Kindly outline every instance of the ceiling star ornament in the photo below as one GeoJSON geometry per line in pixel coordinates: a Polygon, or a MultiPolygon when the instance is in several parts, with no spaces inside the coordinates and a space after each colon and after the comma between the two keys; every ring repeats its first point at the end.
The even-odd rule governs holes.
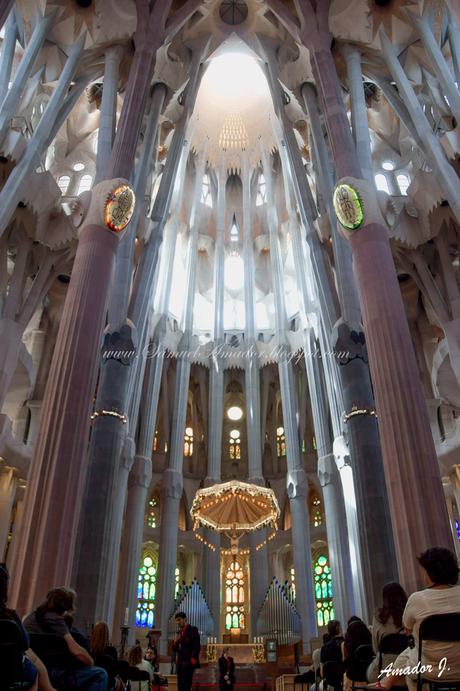
{"type": "Polygon", "coordinates": [[[374,0],[370,0],[369,5],[371,12],[373,27],[373,36],[372,43],[378,43],[379,30],[383,29],[393,43],[397,45],[404,45],[414,33],[405,10],[409,10],[420,16],[420,3],[416,0],[391,0],[385,4],[380,4],[374,0]]]}
{"type": "Polygon", "coordinates": [[[123,184],[117,187],[108,195],[105,207],[105,223],[108,228],[116,233],[120,233],[128,224],[131,219],[135,206],[135,194],[129,185],[123,184]]]}
{"type": "Polygon", "coordinates": [[[362,226],[364,219],[363,205],[357,190],[347,184],[339,183],[334,190],[333,199],[333,205],[338,220],[342,227],[349,231],[354,231],[358,229],[362,226]]]}
{"type": "Polygon", "coordinates": [[[60,12],[55,31],[60,31],[60,25],[67,33],[70,30],[73,41],[77,39],[84,30],[91,36],[93,32],[93,25],[95,14],[95,3],[91,3],[86,6],[82,6],[74,2],[69,2],[69,0],[52,0],[49,7],[58,7],[60,12]]]}

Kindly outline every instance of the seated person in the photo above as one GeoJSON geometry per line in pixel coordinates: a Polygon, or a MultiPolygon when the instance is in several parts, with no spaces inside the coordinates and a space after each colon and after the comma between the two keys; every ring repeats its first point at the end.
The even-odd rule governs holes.
{"type": "Polygon", "coordinates": [[[111,645],[108,625],[104,622],[97,622],[92,630],[90,642],[90,652],[94,659],[96,665],[106,670],[109,680],[109,691],[122,688],[120,680],[117,676],[118,662],[118,656],[116,648],[111,645]]]}
{"type": "MultiPolygon", "coordinates": [[[[372,644],[375,657],[371,663],[367,671],[367,678],[368,682],[373,682],[377,681],[379,672],[379,650],[382,639],[385,635],[403,633],[402,617],[408,599],[405,591],[399,583],[395,582],[390,582],[383,587],[382,594],[382,607],[375,612],[372,623],[372,644]]],[[[396,659],[397,655],[386,654],[382,658],[382,667],[386,667],[388,664],[396,659]]]]}
{"type": "MultiPolygon", "coordinates": [[[[459,567],[456,556],[446,548],[436,547],[427,550],[417,559],[424,571],[424,578],[427,586],[424,590],[416,592],[409,596],[403,615],[403,623],[406,633],[413,633],[416,647],[404,650],[389,667],[381,671],[380,680],[375,684],[371,684],[368,688],[390,688],[401,681],[401,673],[392,673],[406,669],[415,670],[404,677],[410,691],[416,690],[419,637],[419,629],[422,621],[433,614],[460,613],[460,586],[458,582],[459,567]]],[[[425,671],[422,676],[439,681],[460,680],[460,646],[457,641],[452,643],[427,641],[423,643],[421,665],[431,665],[432,671],[425,671]],[[446,660],[446,665],[441,669],[442,660],[446,660]]]]}
{"type": "Polygon", "coordinates": [[[148,671],[150,681],[140,681],[140,691],[149,691],[150,683],[153,679],[154,670],[152,665],[147,660],[143,659],[143,651],[141,645],[135,645],[129,652],[128,657],[128,661],[130,665],[144,671],[148,671]]]}
{"type": "Polygon", "coordinates": [[[6,565],[2,563],[0,566],[0,618],[13,621],[17,625],[21,632],[23,657],[23,673],[22,678],[14,681],[29,682],[31,691],[36,691],[38,688],[41,691],[55,691],[54,687],[51,685],[47,671],[41,660],[35,654],[30,648],[29,639],[20,619],[15,611],[7,607],[8,588],[9,576],[6,565]]]}
{"type": "Polygon", "coordinates": [[[105,670],[94,666],[93,659],[85,649],[75,641],[64,619],[65,613],[73,613],[75,606],[75,592],[65,587],[59,587],[48,592],[45,602],[24,619],[24,627],[30,634],[54,634],[63,637],[67,645],[71,658],[75,662],[65,668],[55,668],[48,670],[53,683],[70,690],[84,689],[89,691],[108,691],[108,678],[105,670]]]}
{"type": "Polygon", "coordinates": [[[149,646],[146,651],[143,659],[150,663],[152,667],[154,672],[158,672],[159,667],[158,666],[158,655],[156,647],[151,647],[149,646]]]}
{"type": "Polygon", "coordinates": [[[372,636],[369,630],[365,623],[358,618],[353,618],[346,631],[344,640],[342,644],[342,649],[344,673],[344,682],[343,686],[346,691],[352,688],[352,680],[347,676],[347,671],[355,677],[362,672],[362,679],[354,679],[361,685],[366,684],[365,675],[366,669],[360,670],[357,666],[357,661],[355,655],[359,647],[363,645],[371,645],[372,636]]]}
{"type": "Polygon", "coordinates": [[[328,662],[334,662],[339,663],[342,667],[342,645],[343,639],[340,622],[337,620],[331,620],[328,624],[328,633],[330,637],[330,640],[322,646],[320,654],[320,670],[321,676],[324,680],[324,664],[328,662]]]}

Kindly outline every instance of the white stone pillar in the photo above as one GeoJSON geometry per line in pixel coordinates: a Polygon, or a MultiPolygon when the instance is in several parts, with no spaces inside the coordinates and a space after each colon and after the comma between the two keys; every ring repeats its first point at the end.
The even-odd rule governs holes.
{"type": "Polygon", "coordinates": [[[2,50],[0,64],[0,113],[2,104],[7,94],[11,77],[12,68],[17,35],[17,27],[14,9],[12,9],[6,22],[4,39],[2,45],[2,50]]]}
{"type": "Polygon", "coordinates": [[[351,107],[352,130],[357,152],[360,162],[364,179],[373,180],[373,167],[371,151],[370,131],[368,121],[366,102],[364,93],[360,50],[355,46],[345,45],[342,50],[346,60],[351,107]]]}
{"type": "Polygon", "coordinates": [[[102,97],[100,113],[98,139],[96,159],[96,170],[95,183],[105,179],[112,150],[116,124],[117,98],[119,66],[123,50],[121,46],[109,46],[106,50],[102,97]]]}
{"type": "Polygon", "coordinates": [[[0,467],[0,557],[2,562],[6,551],[9,532],[11,521],[11,516],[15,500],[18,483],[17,473],[14,468],[6,466],[0,467]]]}

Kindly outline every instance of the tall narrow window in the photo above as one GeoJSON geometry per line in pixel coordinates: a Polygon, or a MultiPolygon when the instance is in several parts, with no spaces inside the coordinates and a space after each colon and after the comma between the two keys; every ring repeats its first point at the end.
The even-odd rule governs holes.
{"type": "Polygon", "coordinates": [[[380,174],[375,175],[375,181],[376,187],[378,191],[383,191],[389,194],[390,194],[387,178],[385,175],[380,173],[380,174]]]}
{"type": "Polygon", "coordinates": [[[228,630],[235,628],[245,629],[245,600],[244,575],[241,564],[236,559],[229,567],[226,574],[225,584],[226,602],[225,628],[228,630]]]}
{"type": "Polygon", "coordinates": [[[266,183],[264,175],[260,174],[258,182],[257,194],[256,199],[256,206],[262,206],[266,201],[266,183]]]}
{"type": "Polygon", "coordinates": [[[317,623],[320,626],[327,626],[328,622],[334,618],[333,602],[332,597],[333,593],[332,588],[332,582],[330,568],[327,557],[322,553],[315,559],[313,568],[317,623]]]}
{"type": "Polygon", "coordinates": [[[156,528],[158,521],[157,522],[158,516],[158,503],[156,497],[151,497],[153,498],[149,501],[148,508],[146,514],[146,519],[145,521],[148,526],[152,528],[156,528]]]}
{"type": "Polygon", "coordinates": [[[70,176],[66,175],[61,175],[58,179],[57,183],[60,189],[62,194],[65,195],[67,192],[70,182],[70,176]]]}
{"type": "Polygon", "coordinates": [[[322,525],[323,521],[322,507],[321,500],[317,494],[314,494],[311,499],[310,518],[312,523],[314,527],[318,527],[322,525]]]}
{"type": "Polygon", "coordinates": [[[157,565],[156,556],[148,552],[144,554],[138,576],[138,603],[136,613],[136,626],[141,627],[147,627],[152,628],[154,623],[154,607],[156,591],[156,587],[157,565]]]}
{"type": "Polygon", "coordinates": [[[203,203],[208,207],[212,208],[212,199],[210,182],[208,174],[205,174],[203,178],[202,184],[202,188],[201,201],[203,203]]]}
{"type": "Polygon", "coordinates": [[[153,450],[155,453],[158,449],[158,430],[155,430],[154,438],[153,443],[153,450]]]}
{"type": "Polygon", "coordinates": [[[77,191],[77,195],[79,195],[85,191],[87,191],[91,189],[92,183],[93,180],[91,175],[85,174],[80,179],[79,185],[77,191]]]}
{"type": "Polygon", "coordinates": [[[240,434],[239,430],[231,430],[229,437],[229,454],[230,460],[240,460],[241,456],[241,441],[240,434]]]}
{"type": "Polygon", "coordinates": [[[286,456],[286,452],[285,433],[283,427],[278,427],[276,436],[277,456],[279,458],[286,456]]]}
{"type": "Polygon", "coordinates": [[[455,525],[457,538],[460,542],[460,524],[459,520],[455,519],[455,525]]]}
{"type": "Polygon", "coordinates": [[[238,242],[239,240],[239,230],[237,225],[235,215],[233,218],[232,226],[230,232],[230,238],[231,242],[238,242]]]}
{"type": "Polygon", "coordinates": [[[290,582],[293,594],[294,594],[294,597],[296,593],[295,574],[295,568],[292,566],[290,570],[290,582]]]}
{"type": "Polygon", "coordinates": [[[193,454],[193,430],[190,426],[185,429],[184,442],[184,457],[191,457],[193,454]]]}
{"type": "Polygon", "coordinates": [[[396,176],[396,178],[400,192],[402,196],[407,196],[407,192],[408,188],[410,185],[410,179],[407,174],[401,173],[396,176]]]}
{"type": "Polygon", "coordinates": [[[180,572],[179,567],[176,567],[175,572],[175,598],[176,598],[179,592],[180,584],[180,572]]]}

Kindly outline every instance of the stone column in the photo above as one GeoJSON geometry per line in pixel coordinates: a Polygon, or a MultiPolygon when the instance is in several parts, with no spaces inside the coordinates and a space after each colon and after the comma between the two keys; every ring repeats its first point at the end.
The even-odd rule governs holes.
{"type": "MultiPolygon", "coordinates": [[[[227,173],[225,166],[221,164],[217,171],[216,237],[214,248],[214,282],[213,287],[214,297],[213,342],[214,347],[210,357],[209,366],[209,395],[208,456],[207,477],[205,482],[207,486],[220,482],[221,474],[222,434],[224,414],[224,361],[220,351],[224,342],[223,312],[224,308],[224,278],[225,256],[224,238],[225,226],[225,208],[227,173]]],[[[221,559],[220,548],[221,542],[220,535],[210,530],[206,530],[206,538],[215,548],[215,551],[204,547],[205,593],[213,615],[215,635],[220,639],[220,625],[221,559]]]]}
{"type": "Polygon", "coordinates": [[[449,103],[449,107],[457,122],[460,122],[460,93],[456,85],[452,74],[440,47],[436,39],[433,34],[426,16],[420,18],[413,15],[409,15],[421,38],[424,47],[434,68],[435,73],[439,81],[443,93],[446,97],[449,103]]]}
{"type": "MultiPolygon", "coordinates": [[[[333,451],[328,419],[328,407],[330,412],[334,436],[342,437],[342,417],[345,411],[341,377],[336,359],[332,354],[332,327],[336,308],[323,253],[315,232],[306,234],[310,241],[307,254],[294,210],[290,192],[292,185],[288,172],[289,164],[285,147],[280,146],[286,198],[290,219],[290,232],[302,313],[305,327],[304,336],[304,350],[318,451],[319,462],[323,454],[327,458],[333,451]],[[307,314],[318,311],[317,300],[320,308],[317,319],[320,347],[316,345],[307,314]],[[314,289],[319,297],[312,295],[312,287],[308,285],[305,267],[307,256],[312,264],[312,273],[317,275],[314,289]],[[322,395],[324,381],[329,401],[329,407],[322,395]],[[321,369],[324,373],[324,380],[321,376],[321,369]]],[[[353,477],[347,477],[347,501],[345,514],[349,529],[345,531],[345,543],[332,545],[332,553],[342,557],[331,557],[331,569],[337,583],[346,573],[349,581],[340,584],[341,591],[339,609],[354,607],[354,612],[366,619],[368,617],[362,571],[355,570],[353,576],[349,567],[351,550],[359,564],[363,564],[359,539],[360,535],[353,477]],[[353,544],[347,548],[348,540],[353,540],[353,544]],[[344,566],[339,566],[340,558],[344,566]]],[[[336,271],[339,281],[339,291],[342,313],[354,322],[359,323],[359,308],[351,270],[349,251],[333,228],[336,271]]],[[[327,191],[326,181],[331,177],[330,166],[315,101],[308,103],[314,146],[319,165],[321,183],[327,191]]],[[[368,465],[369,442],[361,435],[361,448],[355,444],[354,453],[368,465]]],[[[336,487],[334,496],[328,489],[326,497],[343,497],[342,488],[336,487]]],[[[331,527],[331,539],[343,532],[343,527],[331,527]]],[[[361,536],[366,536],[368,520],[362,519],[361,536]]],[[[363,386],[367,379],[354,371],[354,376],[363,386]]],[[[340,509],[326,515],[340,519],[340,509]]],[[[345,479],[345,475],[340,472],[339,479],[345,479]]],[[[342,468],[342,462],[338,456],[337,461],[342,468]]],[[[374,460],[378,462],[378,455],[374,454],[374,460]]],[[[330,472],[328,478],[335,478],[330,472]]],[[[312,94],[308,92],[309,102],[312,94]]],[[[306,202],[300,205],[306,208],[306,202]]],[[[328,208],[333,206],[327,202],[328,208]]]]}
{"type": "Polygon", "coordinates": [[[142,549],[146,504],[152,476],[151,447],[148,456],[136,454],[131,472],[129,476],[127,502],[125,518],[125,530],[123,536],[121,554],[122,560],[120,574],[120,610],[119,614],[120,618],[127,608],[129,613],[130,637],[130,643],[134,644],[134,632],[137,604],[137,594],[138,578],[142,549]]]}
{"type": "Polygon", "coordinates": [[[122,56],[122,46],[110,46],[106,49],[105,56],[105,64],[102,97],[100,112],[97,150],[96,159],[96,171],[95,182],[105,179],[111,154],[113,142],[115,134],[117,101],[119,64],[122,56]]]}
{"type": "MultiPolygon", "coordinates": [[[[15,116],[21,97],[31,73],[39,52],[46,37],[50,31],[57,12],[52,12],[47,16],[41,18],[36,25],[19,64],[10,88],[6,94],[1,104],[0,113],[0,144],[2,144],[7,133],[10,125],[11,118],[15,116]]],[[[11,44],[5,44],[11,52],[11,44]]],[[[11,42],[11,33],[7,41],[11,42]]],[[[3,70],[3,65],[8,66],[2,61],[2,72],[3,70]]],[[[15,20],[10,18],[9,23],[15,20]]],[[[9,61],[8,55],[6,54],[7,61],[9,61]]],[[[2,75],[4,79],[6,74],[2,75]]]]}
{"type": "Polygon", "coordinates": [[[17,33],[17,28],[14,10],[12,10],[8,18],[5,29],[5,34],[2,46],[2,50],[0,64],[0,114],[1,112],[1,106],[3,101],[6,96],[9,87],[16,43],[17,33]]]}
{"type": "Polygon", "coordinates": [[[15,504],[15,509],[14,522],[12,528],[12,535],[10,544],[8,549],[6,562],[9,570],[11,569],[11,565],[14,560],[14,556],[16,552],[21,535],[21,529],[24,510],[24,500],[26,481],[19,479],[17,489],[16,487],[15,504]]]}
{"type": "MultiPolygon", "coordinates": [[[[44,115],[40,120],[31,138],[27,143],[24,153],[12,171],[0,193],[0,203],[3,212],[0,221],[0,234],[3,234],[8,226],[27,185],[28,176],[36,169],[44,152],[49,145],[49,137],[66,97],[83,50],[85,36],[83,36],[71,46],[66,62],[61,72],[55,88],[47,105],[44,115]]],[[[14,94],[13,84],[3,104],[2,113],[7,112],[7,122],[2,129],[2,116],[0,112],[0,143],[6,134],[9,126],[10,119],[14,114],[10,113],[8,109],[10,94],[14,94]]]]}
{"type": "MultiPolygon", "coordinates": [[[[387,67],[398,88],[398,93],[403,100],[430,164],[442,188],[443,192],[456,219],[460,221],[460,181],[457,175],[452,175],[452,167],[446,157],[439,139],[432,131],[431,126],[426,117],[416,94],[400,62],[395,49],[386,35],[382,33],[381,38],[383,56],[387,67]]],[[[350,172],[347,168],[344,161],[340,174],[351,174],[355,177],[359,177],[359,167],[350,172]]]]}
{"type": "Polygon", "coordinates": [[[186,421],[191,363],[187,353],[191,348],[191,341],[196,287],[199,220],[197,210],[201,194],[202,181],[206,159],[205,152],[196,168],[196,179],[190,219],[190,236],[187,267],[187,289],[183,315],[183,336],[178,347],[178,352],[187,354],[177,359],[173,416],[170,442],[169,467],[164,477],[163,487],[160,538],[160,547],[158,577],[158,587],[157,622],[162,632],[160,644],[162,650],[166,650],[168,637],[168,623],[174,600],[174,576],[176,565],[179,517],[179,500],[176,496],[179,486],[182,488],[182,477],[184,450],[184,433],[186,421]],[[173,524],[175,531],[164,526],[165,520],[173,524]],[[170,480],[174,482],[175,490],[171,493],[170,480]]]}
{"type": "Polygon", "coordinates": [[[0,555],[2,562],[6,551],[9,532],[11,521],[11,516],[15,500],[18,483],[18,479],[14,468],[4,466],[0,468],[0,555]]]}
{"type": "MultiPolygon", "coordinates": [[[[242,175],[243,193],[243,238],[244,286],[246,328],[245,387],[246,411],[246,423],[248,446],[248,483],[266,486],[263,476],[260,401],[260,376],[259,361],[255,333],[255,306],[254,302],[255,288],[253,239],[251,220],[251,170],[245,156],[242,175]]],[[[267,531],[263,530],[249,535],[250,554],[251,622],[251,636],[258,635],[257,626],[258,615],[269,584],[268,550],[266,545],[257,550],[257,546],[266,538],[267,531]]]]}
{"type": "Polygon", "coordinates": [[[302,466],[298,429],[297,430],[294,376],[286,336],[287,319],[284,298],[283,271],[278,233],[278,222],[274,199],[271,167],[266,152],[262,150],[263,169],[266,182],[267,198],[267,216],[270,240],[270,251],[275,307],[277,349],[280,355],[278,361],[284,428],[286,440],[287,478],[287,491],[290,503],[292,519],[292,534],[294,565],[296,576],[296,606],[301,617],[303,649],[309,651],[309,638],[316,636],[316,614],[312,572],[309,521],[307,506],[307,481],[306,474],[302,466]]]}
{"type": "MultiPolygon", "coordinates": [[[[103,350],[107,356],[102,359],[96,403],[96,411],[112,411],[116,415],[100,415],[94,420],[88,454],[89,459],[87,483],[80,527],[80,551],[75,575],[77,589],[82,599],[77,613],[80,621],[89,622],[104,620],[111,624],[114,602],[114,598],[109,597],[116,583],[117,565],[121,537],[122,517],[127,488],[127,481],[130,468],[125,468],[123,449],[129,434],[132,444],[136,426],[128,413],[128,380],[135,361],[134,353],[141,359],[139,335],[129,322],[112,322],[106,335],[103,350]],[[121,505],[121,517],[117,510],[121,505]]],[[[136,227],[132,226],[120,243],[121,257],[117,253],[114,294],[110,295],[110,317],[124,319],[119,310],[120,304],[127,303],[129,294],[131,267],[123,263],[124,251],[127,246],[134,245],[136,227]],[[124,284],[126,295],[120,292],[120,283],[124,284]],[[127,276],[121,275],[123,267],[127,276]],[[113,306],[117,302],[117,312],[113,306]]],[[[145,138],[141,157],[142,171],[138,171],[135,190],[139,206],[144,193],[148,164],[143,155],[154,139],[164,95],[164,86],[159,97],[159,107],[152,115],[153,122],[149,123],[149,138],[145,138]]],[[[137,223],[142,212],[140,208],[133,216],[131,223],[137,223]]]]}
{"type": "MultiPolygon", "coordinates": [[[[455,77],[455,81],[460,85],[460,29],[453,18],[451,16],[448,26],[448,30],[449,44],[451,49],[454,72],[455,77]]],[[[458,17],[460,18],[460,11],[458,17]]]]}
{"type": "Polygon", "coordinates": [[[366,101],[364,93],[361,60],[361,54],[359,50],[356,46],[345,45],[342,49],[346,61],[348,76],[348,80],[351,105],[351,113],[352,131],[358,157],[360,161],[363,175],[365,179],[373,180],[373,165],[371,151],[370,133],[368,121],[366,101]]]}
{"type": "Polygon", "coordinates": [[[88,428],[92,396],[96,380],[96,357],[102,324],[107,304],[107,289],[110,281],[112,265],[118,244],[118,236],[103,226],[104,203],[108,193],[122,181],[104,182],[94,188],[88,218],[94,220],[85,226],[80,236],[78,253],[75,259],[49,374],[43,405],[42,418],[28,481],[22,543],[15,560],[10,601],[23,612],[30,610],[37,597],[58,582],[67,586],[70,582],[73,556],[86,470],[85,456],[86,436],[83,431],[88,428]]]}
{"type": "MultiPolygon", "coordinates": [[[[415,590],[421,584],[415,556],[432,544],[448,545],[452,543],[439,473],[439,468],[417,366],[388,239],[387,231],[379,217],[369,214],[359,231],[349,237],[353,256],[353,265],[359,291],[378,415],[386,478],[400,578],[407,590],[415,590]],[[410,485],[412,499],[409,508],[403,494],[410,485]],[[372,269],[379,265],[378,274],[372,269]]],[[[323,42],[314,46],[313,58],[323,99],[325,117],[338,176],[350,176],[359,180],[362,176],[359,162],[353,144],[332,55],[323,42]]],[[[366,189],[370,197],[375,193],[367,185],[366,189]]]]}

